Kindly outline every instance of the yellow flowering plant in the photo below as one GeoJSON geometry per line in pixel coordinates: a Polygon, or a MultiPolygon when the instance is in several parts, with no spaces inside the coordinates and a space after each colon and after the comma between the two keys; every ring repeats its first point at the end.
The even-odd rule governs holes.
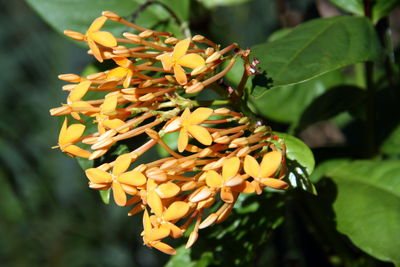
{"type": "Polygon", "coordinates": [[[230,214],[241,195],[262,194],[265,188],[284,190],[288,189],[285,140],[272,132],[270,127],[260,124],[242,100],[246,97],[244,87],[249,77],[257,73],[257,60],[250,60],[251,51],[234,44],[223,47],[200,35],[178,39],[168,32],[161,32],[141,27],[110,11],[104,11],[101,16],[95,19],[85,34],[66,30],[65,35],[87,44],[91,55],[101,63],[106,61],[115,64],[113,68],[84,76],[73,74],[61,74],[58,78],[69,83],[62,88],[69,92],[67,103],[49,110],[52,116],[64,116],[65,120],[60,132],[58,148],[70,156],[84,158],[96,164],[85,170],[89,187],[107,194],[112,191],[113,200],[118,206],[131,207],[128,215],[143,214],[143,230],[142,235],[144,244],[167,254],[175,254],[176,250],[164,240],[188,236],[186,248],[193,246],[199,236],[199,230],[224,221],[230,214]],[[236,62],[242,62],[244,68],[239,85],[228,86],[220,82],[230,71],[236,62]],[[101,28],[107,23],[119,23],[131,29],[118,38],[101,28]],[[149,154],[156,145],[169,155],[144,161],[144,154],[149,154]],[[199,95],[215,89],[222,98],[217,100],[199,100],[199,95]],[[175,142],[166,142],[164,136],[178,132],[175,142]],[[125,146],[125,151],[115,154],[116,148],[125,146]],[[86,96],[94,92],[98,97],[94,99],[86,96]],[[68,117],[75,122],[68,126],[68,117]]]}

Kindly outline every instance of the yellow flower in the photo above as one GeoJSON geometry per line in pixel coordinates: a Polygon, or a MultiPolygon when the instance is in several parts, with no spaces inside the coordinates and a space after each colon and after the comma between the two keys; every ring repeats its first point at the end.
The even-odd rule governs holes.
{"type": "Polygon", "coordinates": [[[74,144],[79,141],[83,134],[85,129],[85,126],[81,124],[73,124],[69,126],[68,127],[68,122],[66,117],[60,131],[59,137],[58,140],[58,147],[64,152],[71,156],[77,156],[85,158],[88,158],[91,154],[90,152],[83,149],[75,145],[74,144]]]}
{"type": "Polygon", "coordinates": [[[96,168],[91,168],[86,170],[85,172],[87,176],[90,181],[92,187],[97,188],[105,189],[106,188],[112,187],[114,199],[117,205],[121,206],[125,206],[127,200],[126,193],[131,194],[136,194],[137,190],[136,187],[144,185],[146,182],[146,177],[140,172],[134,170],[126,172],[129,167],[131,163],[132,156],[128,153],[119,156],[115,161],[112,173],[107,172],[96,168]]]}
{"type": "Polygon", "coordinates": [[[103,31],[99,31],[105,23],[107,21],[107,17],[103,16],[101,16],[96,19],[93,22],[90,26],[86,33],[85,37],[88,44],[92,52],[95,57],[99,62],[103,62],[103,58],[102,58],[100,50],[97,44],[99,44],[106,47],[113,47],[117,46],[117,42],[115,38],[111,33],[103,31]]]}
{"type": "Polygon", "coordinates": [[[247,174],[251,176],[255,180],[251,182],[255,188],[257,194],[261,194],[261,189],[260,184],[273,188],[278,189],[285,189],[289,186],[287,183],[279,179],[273,178],[270,176],[274,175],[278,168],[280,167],[282,159],[282,153],[278,151],[272,151],[264,155],[260,166],[255,158],[249,155],[245,157],[244,165],[244,169],[247,174]]]}
{"type": "Polygon", "coordinates": [[[175,78],[180,85],[185,85],[187,82],[187,78],[184,69],[181,67],[186,67],[194,69],[206,64],[205,61],[200,55],[194,53],[186,54],[190,44],[190,39],[188,38],[178,42],[175,46],[173,52],[164,54],[157,57],[157,59],[161,60],[164,70],[171,71],[169,70],[173,69],[175,78]]]}
{"type": "Polygon", "coordinates": [[[216,188],[220,189],[220,195],[222,200],[227,203],[233,203],[234,199],[232,192],[231,187],[237,186],[243,183],[244,180],[238,172],[240,167],[240,161],[238,157],[231,157],[233,158],[226,159],[223,164],[222,172],[222,176],[214,170],[207,171],[206,178],[206,184],[212,188],[216,188]]]}
{"type": "Polygon", "coordinates": [[[180,117],[178,117],[170,121],[166,126],[164,130],[167,133],[176,131],[180,129],[180,132],[178,140],[178,151],[183,152],[188,144],[189,133],[193,137],[198,141],[204,145],[211,145],[212,141],[212,137],[205,127],[200,126],[201,123],[209,117],[210,117],[213,112],[213,109],[200,107],[196,109],[192,114],[189,109],[190,108],[186,108],[180,117]]]}
{"type": "Polygon", "coordinates": [[[123,81],[123,86],[124,88],[128,88],[130,86],[132,78],[134,75],[143,78],[148,78],[148,77],[142,74],[135,69],[135,65],[132,62],[132,61],[126,58],[122,57],[114,57],[113,59],[119,66],[110,70],[107,74],[106,79],[107,80],[98,87],[103,88],[114,88],[118,85],[120,81],[123,81]]]}
{"type": "Polygon", "coordinates": [[[172,255],[176,254],[176,250],[170,246],[160,241],[160,238],[161,240],[163,235],[162,233],[163,229],[158,228],[153,228],[152,224],[151,223],[150,217],[147,211],[148,210],[145,210],[143,216],[143,224],[144,230],[142,234],[143,236],[143,240],[146,246],[153,247],[167,254],[172,255]]]}
{"type": "MultiPolygon", "coordinates": [[[[87,107],[89,108],[93,106],[86,102],[81,100],[86,94],[90,87],[91,83],[91,81],[82,81],[74,87],[71,91],[67,99],[67,102],[70,107],[87,107]]],[[[71,112],[71,116],[75,119],[79,121],[81,121],[81,117],[79,116],[78,112],[71,112]]],[[[88,114],[88,112],[80,112],[83,114],[88,114]]]]}

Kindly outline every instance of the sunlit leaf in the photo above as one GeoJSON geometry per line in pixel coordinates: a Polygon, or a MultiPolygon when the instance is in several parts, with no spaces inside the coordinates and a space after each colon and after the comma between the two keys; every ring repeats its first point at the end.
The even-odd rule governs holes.
{"type": "Polygon", "coordinates": [[[283,37],[275,41],[263,43],[252,48],[252,55],[257,58],[262,62],[258,65],[267,72],[268,77],[272,78],[274,86],[292,84],[301,82],[330,71],[346,66],[360,62],[375,60],[379,57],[380,50],[380,46],[371,23],[367,19],[363,18],[344,16],[340,16],[331,18],[317,19],[302,24],[283,37]]]}
{"type": "Polygon", "coordinates": [[[333,206],[336,213],[337,226],[339,231],[347,235],[355,245],[372,256],[385,261],[400,262],[400,257],[398,248],[400,247],[400,240],[397,235],[400,231],[400,191],[400,161],[384,161],[358,160],[328,171],[327,176],[332,178],[337,187],[337,195],[333,206]]]}

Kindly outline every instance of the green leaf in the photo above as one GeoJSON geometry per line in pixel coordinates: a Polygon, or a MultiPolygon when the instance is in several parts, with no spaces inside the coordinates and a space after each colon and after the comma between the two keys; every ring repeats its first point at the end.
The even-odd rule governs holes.
{"type": "Polygon", "coordinates": [[[214,8],[220,6],[229,6],[241,4],[248,2],[250,0],[196,0],[205,6],[207,8],[214,8]]]}
{"type": "Polygon", "coordinates": [[[103,202],[106,204],[109,204],[110,200],[110,196],[111,188],[104,190],[100,190],[99,193],[103,202]]]}
{"type": "Polygon", "coordinates": [[[322,75],[305,82],[292,85],[274,87],[268,90],[264,88],[256,86],[255,89],[259,88],[258,91],[253,91],[252,97],[250,97],[250,102],[256,108],[256,113],[264,117],[277,121],[287,123],[297,123],[299,120],[303,112],[312,101],[327,91],[331,87],[341,84],[344,79],[342,72],[339,69],[322,75]]]}
{"type": "Polygon", "coordinates": [[[326,92],[322,95],[313,100],[313,102],[309,105],[307,107],[301,116],[299,124],[299,127],[304,128],[309,125],[316,122],[328,119],[348,110],[356,106],[361,104],[364,100],[366,96],[366,92],[358,87],[352,86],[347,86],[343,85],[331,89],[326,92]]]}
{"type": "Polygon", "coordinates": [[[354,244],[367,253],[381,260],[400,263],[400,257],[399,251],[400,245],[400,237],[399,239],[400,228],[400,161],[383,161],[361,160],[352,162],[328,172],[327,176],[332,178],[337,187],[337,196],[334,204],[334,208],[336,215],[338,230],[348,236],[354,244]]]}
{"type": "Polygon", "coordinates": [[[200,257],[201,258],[196,259],[192,259],[191,256],[191,249],[185,249],[185,246],[180,246],[177,250],[177,254],[171,257],[167,264],[164,266],[167,267],[183,266],[188,267],[206,267],[213,263],[214,262],[212,252],[203,252],[200,257]]]}
{"type": "MultiPolygon", "coordinates": [[[[39,15],[48,23],[58,31],[62,33],[66,29],[75,31],[85,33],[92,22],[95,18],[101,16],[101,11],[111,11],[115,12],[121,16],[129,18],[145,1],[141,0],[120,0],[116,1],[100,0],[87,0],[83,1],[77,0],[71,0],[67,1],[61,0],[26,0],[39,15]]],[[[151,5],[142,11],[134,22],[142,26],[150,28],[171,18],[171,16],[161,5],[151,5]]],[[[185,9],[189,8],[188,0],[180,0],[173,3],[166,3],[172,10],[176,11],[178,18],[186,20],[189,12],[185,9]]],[[[107,22],[104,29],[118,35],[127,30],[127,27],[121,24],[113,22],[107,22]]]]}
{"type": "Polygon", "coordinates": [[[400,125],[395,128],[395,129],[383,143],[381,147],[381,149],[382,153],[384,153],[388,155],[400,155],[400,125]]]}
{"type": "MultiPolygon", "coordinates": [[[[381,18],[389,14],[396,6],[400,4],[400,0],[377,0],[373,1],[372,14],[372,18],[375,23],[381,18]]],[[[362,16],[364,15],[364,9],[363,0],[330,0],[331,3],[344,10],[357,15],[362,16]]]]}
{"type": "Polygon", "coordinates": [[[284,140],[284,144],[286,145],[286,152],[288,172],[288,177],[290,182],[293,187],[299,187],[306,191],[311,193],[316,194],[315,188],[308,178],[313,171],[315,166],[315,162],[313,154],[309,147],[305,144],[299,139],[286,133],[273,132],[277,135],[284,140]]]}
{"type": "Polygon", "coordinates": [[[360,62],[376,60],[379,56],[380,52],[380,45],[372,25],[368,20],[364,18],[344,16],[339,16],[331,18],[317,19],[305,23],[295,28],[289,33],[276,41],[263,43],[252,48],[252,55],[257,58],[262,62],[258,65],[266,71],[268,76],[272,78],[275,86],[292,84],[302,82],[327,72],[346,66],[360,62]]]}
{"type": "Polygon", "coordinates": [[[375,23],[381,18],[387,15],[395,8],[400,5],[400,0],[377,0],[373,8],[372,17],[372,18],[374,22],[375,23]]]}
{"type": "Polygon", "coordinates": [[[317,166],[313,172],[309,177],[309,179],[312,183],[316,184],[318,182],[323,178],[324,178],[327,172],[337,168],[341,168],[341,166],[346,164],[351,160],[347,159],[331,159],[333,160],[329,160],[322,162],[323,163],[317,165],[317,166]]]}
{"type": "Polygon", "coordinates": [[[364,15],[364,11],[363,0],[328,0],[332,3],[338,7],[346,11],[360,16],[364,15]]]}

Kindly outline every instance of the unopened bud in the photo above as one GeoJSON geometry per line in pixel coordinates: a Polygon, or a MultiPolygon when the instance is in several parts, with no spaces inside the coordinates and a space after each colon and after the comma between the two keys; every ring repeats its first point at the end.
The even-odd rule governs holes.
{"type": "Polygon", "coordinates": [[[165,39],[164,43],[170,45],[175,45],[179,40],[177,38],[173,37],[168,37],[170,38],[165,39]]]}
{"type": "Polygon", "coordinates": [[[148,38],[150,37],[155,33],[151,30],[146,30],[142,32],[139,34],[139,37],[144,38],[148,38]]]}
{"type": "Polygon", "coordinates": [[[121,19],[121,17],[117,14],[115,12],[109,11],[103,11],[102,14],[104,16],[111,20],[116,21],[120,21],[121,19]]]}
{"type": "Polygon", "coordinates": [[[215,52],[210,56],[207,58],[205,62],[207,63],[211,63],[219,59],[221,56],[220,52],[217,51],[215,52]]]}
{"type": "Polygon", "coordinates": [[[84,39],[84,35],[78,32],[67,30],[66,31],[65,29],[64,34],[67,36],[75,40],[79,41],[83,41],[84,39]]]}

